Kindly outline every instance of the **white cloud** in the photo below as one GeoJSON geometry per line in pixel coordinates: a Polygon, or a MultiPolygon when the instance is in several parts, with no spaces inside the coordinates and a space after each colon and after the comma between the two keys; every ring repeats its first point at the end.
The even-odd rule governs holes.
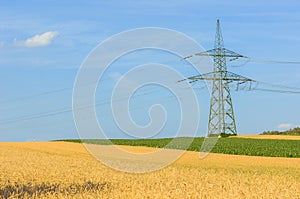
{"type": "Polygon", "coordinates": [[[16,41],[15,39],[14,43],[15,45],[29,47],[33,47],[46,46],[51,44],[53,39],[59,35],[60,34],[56,31],[50,31],[39,35],[39,34],[36,35],[32,37],[27,39],[24,41],[16,41]]]}
{"type": "Polygon", "coordinates": [[[3,47],[4,46],[4,42],[2,41],[0,41],[0,47],[3,47]]]}
{"type": "Polygon", "coordinates": [[[300,125],[293,124],[287,123],[284,123],[280,124],[276,127],[281,130],[286,130],[294,128],[300,126],[300,125]]]}
{"type": "Polygon", "coordinates": [[[288,129],[292,127],[293,125],[292,124],[284,123],[282,124],[280,124],[276,127],[279,129],[288,129]]]}

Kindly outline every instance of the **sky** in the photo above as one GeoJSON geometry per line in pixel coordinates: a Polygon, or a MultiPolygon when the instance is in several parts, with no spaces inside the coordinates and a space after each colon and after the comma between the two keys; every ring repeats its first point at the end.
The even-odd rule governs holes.
{"type": "MultiPolygon", "coordinates": [[[[300,65],[274,62],[274,60],[285,61],[300,61],[299,51],[300,39],[300,2],[296,0],[278,1],[244,1],[230,0],[226,1],[214,0],[207,1],[195,0],[136,1],[130,0],[118,1],[114,0],[108,1],[92,0],[88,1],[29,0],[20,2],[6,1],[0,2],[0,113],[0,141],[39,141],[79,137],[72,115],[72,96],[73,86],[80,66],[92,50],[103,41],[111,36],[131,29],[147,27],[157,27],[171,29],[182,33],[194,39],[206,50],[213,49],[216,19],[220,19],[223,36],[226,48],[252,58],[248,64],[242,61],[228,63],[228,70],[258,81],[292,87],[300,87],[300,65]]],[[[231,93],[234,107],[238,134],[255,134],[270,130],[285,130],[300,125],[300,94],[280,93],[257,91],[237,91],[233,89],[231,93]]],[[[146,50],[127,55],[119,60],[108,70],[96,93],[96,100],[103,100],[110,96],[112,89],[118,78],[135,66],[153,61],[167,64],[187,76],[195,74],[194,68],[183,63],[176,57],[167,53],[146,50]]],[[[133,121],[141,125],[146,125],[149,121],[148,110],[151,104],[159,103],[164,105],[169,116],[159,137],[173,137],[181,117],[177,100],[169,100],[172,94],[166,90],[147,94],[131,101],[133,121]]],[[[109,103],[105,103],[96,108],[98,121],[103,124],[107,136],[111,138],[127,138],[113,122],[109,103]]],[[[200,121],[197,136],[206,135],[209,110],[209,93],[206,89],[199,90],[195,84],[195,90],[198,95],[200,114],[200,121]]],[[[151,86],[140,91],[142,93],[155,88],[151,86]]]]}

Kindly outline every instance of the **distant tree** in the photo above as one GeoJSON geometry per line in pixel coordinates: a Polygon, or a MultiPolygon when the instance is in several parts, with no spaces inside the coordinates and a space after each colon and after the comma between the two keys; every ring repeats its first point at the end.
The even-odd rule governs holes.
{"type": "Polygon", "coordinates": [[[266,131],[260,134],[265,135],[300,135],[300,127],[295,127],[297,128],[286,130],[288,131],[281,131],[283,132],[277,131],[266,131]]]}

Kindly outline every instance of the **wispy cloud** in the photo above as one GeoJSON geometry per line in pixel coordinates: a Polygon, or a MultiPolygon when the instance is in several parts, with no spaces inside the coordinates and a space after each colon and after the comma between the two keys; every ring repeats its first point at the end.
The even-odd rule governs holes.
{"type": "Polygon", "coordinates": [[[287,129],[292,127],[292,124],[284,123],[282,124],[280,124],[276,127],[279,129],[287,129]]]}
{"type": "Polygon", "coordinates": [[[0,41],[0,47],[3,47],[5,44],[3,41],[0,41]]]}
{"type": "Polygon", "coordinates": [[[56,31],[50,31],[42,34],[38,34],[32,37],[27,39],[24,41],[19,41],[15,40],[14,43],[14,44],[18,46],[33,47],[47,46],[51,44],[54,38],[55,38],[60,34],[56,31]]]}
{"type": "Polygon", "coordinates": [[[284,123],[280,124],[276,127],[281,130],[285,130],[297,127],[298,126],[300,125],[298,125],[287,123],[284,123]]]}

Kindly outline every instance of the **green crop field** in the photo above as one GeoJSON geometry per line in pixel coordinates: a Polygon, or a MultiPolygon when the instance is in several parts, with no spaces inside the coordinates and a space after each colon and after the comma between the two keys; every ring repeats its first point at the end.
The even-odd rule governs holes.
{"type": "MultiPolygon", "coordinates": [[[[214,153],[232,154],[239,155],[258,156],[281,157],[300,158],[300,140],[280,140],[266,139],[228,138],[220,138],[217,143],[214,147],[211,152],[214,153]]],[[[103,145],[112,143],[118,145],[141,146],[145,146],[158,148],[162,148],[164,147],[173,140],[173,138],[164,138],[162,139],[139,139],[135,140],[129,139],[114,139],[110,140],[111,142],[107,140],[92,139],[80,140],[62,140],[65,141],[74,142],[95,144],[99,144],[103,145]]],[[[192,151],[200,151],[201,146],[203,142],[204,138],[194,138],[191,144],[187,150],[192,151]]],[[[174,138],[174,144],[171,145],[167,148],[178,149],[183,149],[185,141],[192,139],[193,138],[174,138]]]]}

